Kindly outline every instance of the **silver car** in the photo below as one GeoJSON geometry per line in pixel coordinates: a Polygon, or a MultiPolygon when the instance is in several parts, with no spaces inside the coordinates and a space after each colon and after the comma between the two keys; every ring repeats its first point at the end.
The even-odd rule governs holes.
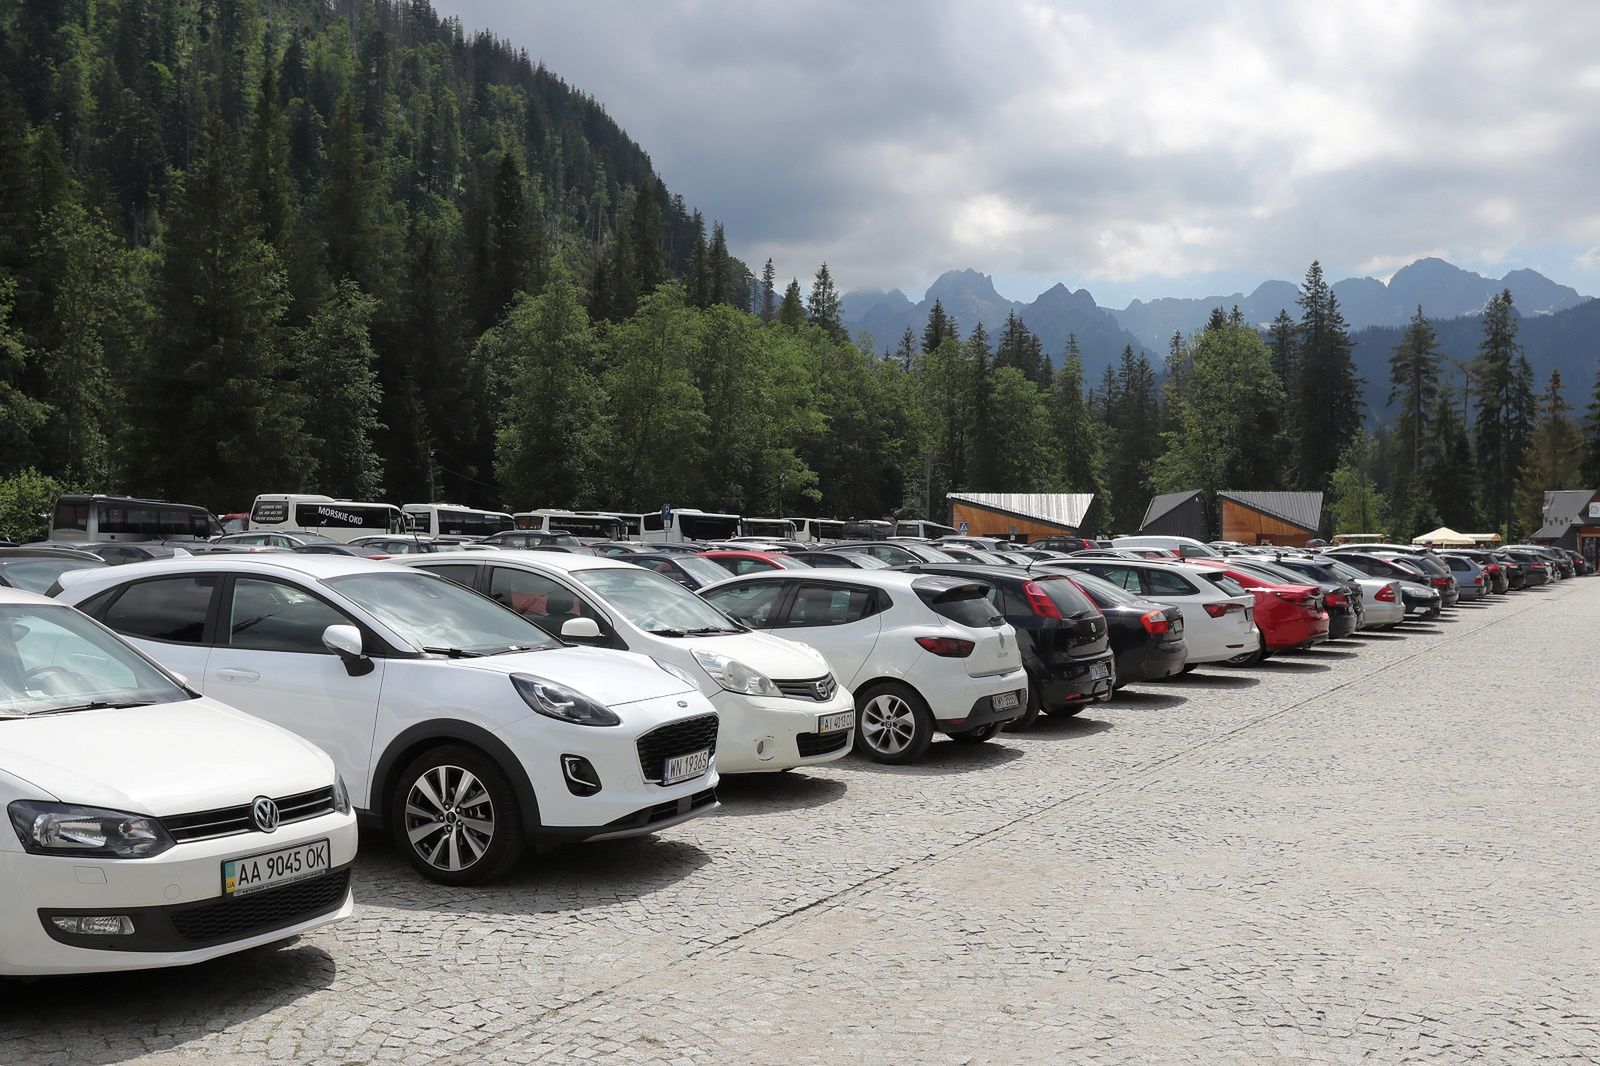
{"type": "Polygon", "coordinates": [[[1492,582],[1479,563],[1467,556],[1445,553],[1438,558],[1451,569],[1451,576],[1456,579],[1461,601],[1466,602],[1483,600],[1492,589],[1492,582]]]}

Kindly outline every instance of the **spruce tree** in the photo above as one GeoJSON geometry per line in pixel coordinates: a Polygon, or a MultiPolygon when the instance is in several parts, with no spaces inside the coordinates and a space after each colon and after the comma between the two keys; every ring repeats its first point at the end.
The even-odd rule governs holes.
{"type": "Polygon", "coordinates": [[[811,324],[820,327],[835,341],[847,340],[847,334],[842,324],[840,297],[834,285],[825,261],[817,271],[807,298],[807,321],[811,324]]]}
{"type": "Polygon", "coordinates": [[[1597,371],[1595,383],[1591,392],[1591,398],[1585,413],[1583,428],[1584,441],[1581,465],[1581,474],[1584,484],[1592,486],[1600,486],[1600,371],[1597,371]]]}
{"type": "Polygon", "coordinates": [[[783,325],[796,330],[803,326],[806,320],[806,310],[797,279],[792,279],[786,289],[777,314],[777,321],[783,325]]]}
{"type": "Polygon", "coordinates": [[[1293,427],[1298,435],[1296,477],[1301,488],[1317,490],[1324,489],[1359,426],[1361,417],[1360,380],[1355,373],[1350,336],[1337,301],[1325,280],[1319,263],[1314,261],[1308,270],[1299,303],[1302,313],[1297,330],[1295,390],[1293,427]]]}
{"type": "Polygon", "coordinates": [[[708,299],[709,304],[718,304],[731,303],[733,294],[731,285],[729,256],[724,229],[721,222],[713,223],[713,234],[709,252],[709,261],[708,268],[710,281],[708,299]]]}
{"type": "Polygon", "coordinates": [[[315,482],[317,490],[340,499],[366,500],[378,497],[383,486],[383,465],[374,445],[380,426],[378,413],[382,397],[375,366],[377,357],[371,343],[370,324],[378,303],[348,278],[340,282],[333,296],[323,303],[306,327],[296,332],[294,350],[299,369],[299,382],[305,398],[306,426],[316,471],[315,482]]]}
{"type": "Polygon", "coordinates": [[[247,142],[247,183],[253,194],[262,237],[272,246],[281,259],[285,259],[291,234],[295,227],[297,212],[296,191],[289,167],[289,145],[284,118],[279,106],[276,70],[269,62],[262,65],[262,74],[247,142]]]}
{"type": "Polygon", "coordinates": [[[379,178],[369,138],[361,126],[353,98],[347,94],[340,101],[336,120],[330,134],[328,174],[321,197],[322,228],[326,244],[327,275],[336,282],[346,277],[355,278],[367,292],[376,287],[371,283],[377,272],[378,182],[379,178]]]}
{"type": "Polygon", "coordinates": [[[922,334],[922,352],[933,352],[947,339],[955,339],[957,335],[956,323],[947,316],[940,300],[935,299],[922,334]]]}
{"type": "Polygon", "coordinates": [[[1477,532],[1482,519],[1479,503],[1480,478],[1465,423],[1449,389],[1439,390],[1430,422],[1432,427],[1424,447],[1422,476],[1425,490],[1422,495],[1432,509],[1417,512],[1412,530],[1400,529],[1400,534],[1413,536],[1423,528],[1443,524],[1462,532],[1477,532]]]}
{"type": "Polygon", "coordinates": [[[1094,508],[1096,517],[1109,515],[1111,503],[1105,484],[1103,429],[1086,398],[1083,365],[1073,338],[1054,377],[1049,396],[1049,412],[1051,432],[1058,459],[1059,485],[1066,492],[1095,494],[1094,508]]]}
{"type": "Polygon", "coordinates": [[[711,284],[710,275],[709,252],[706,241],[704,221],[701,212],[697,210],[692,214],[691,255],[691,263],[688,284],[688,301],[694,307],[703,308],[709,305],[711,284]]]}
{"type": "Polygon", "coordinates": [[[1474,363],[1472,393],[1477,412],[1474,424],[1475,452],[1484,482],[1484,515],[1497,529],[1507,527],[1511,520],[1515,480],[1522,463],[1521,445],[1525,444],[1525,433],[1519,424],[1526,422],[1527,399],[1522,395],[1526,390],[1518,381],[1517,365],[1520,348],[1516,339],[1517,328],[1509,289],[1491,299],[1484,312],[1479,354],[1474,363]]]}
{"type": "Polygon", "coordinates": [[[994,363],[996,369],[1011,367],[1020,371],[1030,381],[1036,384],[1044,384],[1047,374],[1048,362],[1045,358],[1040,340],[1013,312],[1009,312],[995,348],[994,363]]]}
{"type": "Polygon", "coordinates": [[[763,324],[770,324],[776,316],[775,274],[773,262],[769,257],[765,263],[762,274],[760,316],[763,324]]]}
{"type": "Polygon", "coordinates": [[[1580,474],[1580,434],[1572,415],[1571,406],[1563,396],[1560,371],[1556,369],[1551,372],[1544,392],[1538,397],[1536,418],[1530,433],[1525,462],[1517,485],[1516,500],[1517,521],[1523,534],[1530,535],[1543,524],[1543,505],[1545,492],[1577,488],[1580,474]]]}
{"type": "Polygon", "coordinates": [[[533,291],[532,243],[522,173],[512,152],[503,152],[497,168],[492,188],[492,202],[489,218],[487,256],[488,266],[482,325],[496,322],[518,293],[533,291]]]}
{"type": "Polygon", "coordinates": [[[893,359],[900,370],[907,372],[911,370],[913,362],[918,352],[916,335],[909,325],[904,331],[893,355],[893,359]]]}
{"type": "Polygon", "coordinates": [[[1429,508],[1418,497],[1423,448],[1430,429],[1430,419],[1439,390],[1439,380],[1442,357],[1438,349],[1435,331],[1419,306],[1389,360],[1391,390],[1387,401],[1397,407],[1393,444],[1393,500],[1396,516],[1402,526],[1410,527],[1419,512],[1429,508]]]}
{"type": "Polygon", "coordinates": [[[1269,345],[1273,370],[1287,394],[1292,390],[1295,376],[1296,338],[1296,324],[1285,308],[1280,310],[1269,327],[1269,345]]]}
{"type": "Polygon", "coordinates": [[[662,255],[662,222],[660,208],[650,188],[640,187],[635,193],[628,223],[630,234],[629,243],[633,259],[633,280],[632,291],[641,296],[650,295],[667,277],[662,255]]]}
{"type": "Polygon", "coordinates": [[[968,467],[972,486],[979,491],[1006,491],[998,485],[999,448],[995,432],[998,412],[994,409],[996,364],[984,325],[980,322],[975,325],[963,347],[963,361],[969,369],[971,380],[968,389],[969,416],[972,426],[968,467]]]}

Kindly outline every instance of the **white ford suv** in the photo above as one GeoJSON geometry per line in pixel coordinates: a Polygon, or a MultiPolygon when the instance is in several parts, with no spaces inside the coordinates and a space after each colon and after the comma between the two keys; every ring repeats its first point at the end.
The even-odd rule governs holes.
{"type": "Polygon", "coordinates": [[[8,824],[0,832],[0,975],[38,975],[152,968],[197,962],[286,938],[340,919],[351,913],[350,868],[357,846],[356,820],[330,758],[291,733],[196,694],[103,627],[71,608],[34,594],[0,588],[0,799],[8,824]]]}
{"type": "Polygon", "coordinates": [[[835,570],[777,571],[743,576],[702,589],[700,595],[745,625],[808,644],[823,653],[836,677],[855,692],[858,744],[874,760],[898,765],[922,757],[936,731],[968,743],[984,742],[1027,709],[1028,684],[1015,632],[987,598],[988,586],[955,578],[898,571],[835,570]]]}
{"type": "Polygon", "coordinates": [[[446,884],[480,883],[512,867],[529,840],[538,845],[650,833],[715,808],[717,713],[692,683],[643,656],[564,645],[515,613],[435,575],[387,563],[340,556],[282,554],[196,558],[109,568],[68,584],[59,597],[96,617],[205,692],[312,740],[330,754],[349,783],[356,806],[386,826],[421,874],[446,884]]]}

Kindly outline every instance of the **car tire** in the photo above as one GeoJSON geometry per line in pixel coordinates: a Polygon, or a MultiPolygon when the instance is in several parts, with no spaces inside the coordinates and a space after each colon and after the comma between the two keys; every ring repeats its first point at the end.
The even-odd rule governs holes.
{"type": "Polygon", "coordinates": [[[447,744],[431,749],[413,759],[399,776],[391,797],[389,823],[395,844],[423,876],[438,883],[455,886],[482,884],[506,873],[521,857],[525,841],[522,811],[510,780],[498,764],[478,749],[464,744],[447,744]]]}
{"type": "Polygon", "coordinates": [[[885,682],[863,688],[856,696],[857,713],[856,746],[875,761],[890,765],[908,764],[922,757],[931,743],[934,731],[934,719],[925,701],[913,688],[897,682],[885,682]]]}
{"type": "Polygon", "coordinates": [[[952,740],[969,745],[974,745],[986,742],[998,734],[1002,727],[1002,723],[989,723],[989,724],[972,729],[950,734],[952,740]]]}
{"type": "Polygon", "coordinates": [[[1024,713],[1019,717],[1005,724],[1003,728],[1008,732],[1020,732],[1033,726],[1043,712],[1042,699],[1036,687],[1030,684],[1028,699],[1024,713]]]}

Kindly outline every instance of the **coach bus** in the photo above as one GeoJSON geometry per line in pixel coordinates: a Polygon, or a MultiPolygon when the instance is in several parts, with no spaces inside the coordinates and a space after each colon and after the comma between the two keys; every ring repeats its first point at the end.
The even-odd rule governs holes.
{"type": "Polygon", "coordinates": [[[314,532],[333,540],[348,543],[362,536],[406,532],[406,516],[393,504],[336,500],[323,494],[261,494],[256,497],[249,514],[248,529],[279,532],[314,532]]]}
{"type": "Polygon", "coordinates": [[[59,542],[158,541],[205,541],[224,532],[220,522],[207,508],[196,505],[102,494],[66,494],[59,497],[54,510],[48,540],[59,542]]]}
{"type": "Polygon", "coordinates": [[[515,521],[510,513],[479,510],[459,505],[443,503],[407,504],[401,509],[411,525],[410,531],[421,535],[436,536],[443,535],[482,538],[496,533],[515,529],[515,521]]]}

